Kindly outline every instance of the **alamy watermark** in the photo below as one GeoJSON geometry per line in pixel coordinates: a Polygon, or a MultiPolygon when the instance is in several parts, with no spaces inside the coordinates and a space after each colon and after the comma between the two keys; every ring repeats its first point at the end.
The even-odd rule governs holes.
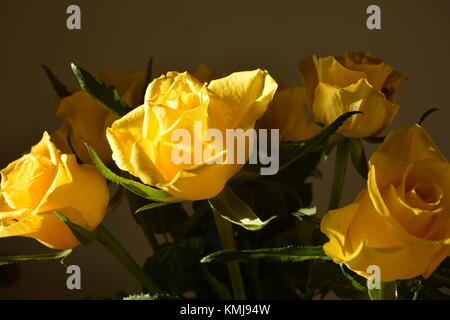
{"type": "Polygon", "coordinates": [[[77,5],[69,5],[66,10],[66,13],[70,15],[66,18],[66,25],[67,29],[72,30],[80,30],[81,28],[81,10],[79,6],[77,5]]]}
{"type": "Polygon", "coordinates": [[[202,121],[195,120],[194,123],[193,138],[190,130],[183,128],[179,128],[174,130],[171,135],[171,139],[175,144],[171,153],[171,159],[174,164],[245,164],[247,159],[249,164],[258,164],[262,165],[260,169],[261,175],[275,175],[279,169],[279,129],[258,129],[250,128],[246,130],[241,128],[220,130],[215,128],[209,128],[204,131],[202,121]]]}
{"type": "Polygon", "coordinates": [[[369,265],[367,268],[366,273],[371,275],[367,278],[367,288],[371,290],[376,289],[380,289],[381,287],[381,270],[379,266],[377,265],[369,265]]]}
{"type": "Polygon", "coordinates": [[[81,288],[81,268],[77,265],[69,265],[67,268],[66,273],[71,275],[67,277],[66,284],[66,285],[69,290],[73,290],[75,289],[80,290],[81,288]]]}

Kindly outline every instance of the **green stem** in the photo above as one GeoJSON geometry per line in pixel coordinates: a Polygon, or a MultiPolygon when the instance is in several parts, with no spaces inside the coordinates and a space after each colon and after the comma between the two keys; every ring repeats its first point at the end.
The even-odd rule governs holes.
{"type": "Polygon", "coordinates": [[[329,204],[329,210],[333,210],[338,208],[340,203],[341,198],[345,180],[346,173],[349,154],[349,142],[347,138],[344,138],[338,143],[333,178],[332,187],[329,204]]]}
{"type": "Polygon", "coordinates": [[[161,294],[163,293],[145,273],[123,247],[103,225],[98,228],[97,241],[99,242],[110,251],[111,254],[133,275],[142,285],[150,294],[161,294]]]}
{"type": "Polygon", "coordinates": [[[396,300],[397,298],[397,293],[396,282],[394,281],[390,282],[381,282],[381,286],[379,295],[379,299],[382,300],[396,300]]]}
{"type": "MultiPolygon", "coordinates": [[[[236,244],[235,244],[232,226],[230,222],[222,218],[218,213],[214,212],[214,217],[220,241],[223,249],[236,249],[236,244]]],[[[241,273],[240,267],[238,262],[229,262],[227,266],[233,289],[235,299],[240,300],[245,300],[246,296],[241,273]]]]}
{"type": "Polygon", "coordinates": [[[417,288],[413,296],[412,300],[417,300],[419,296],[420,291],[422,287],[422,283],[421,280],[419,280],[417,288]]]}
{"type": "Polygon", "coordinates": [[[316,260],[312,260],[308,261],[308,276],[305,287],[304,300],[312,300],[312,299],[314,295],[314,290],[311,286],[312,282],[313,273],[316,262],[316,260]]]}

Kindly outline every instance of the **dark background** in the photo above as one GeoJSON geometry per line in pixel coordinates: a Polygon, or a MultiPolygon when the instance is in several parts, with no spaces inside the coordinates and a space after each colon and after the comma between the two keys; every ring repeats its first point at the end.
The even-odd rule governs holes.
{"type": "MultiPolygon", "coordinates": [[[[431,107],[440,107],[442,112],[431,115],[424,125],[444,154],[448,156],[450,143],[448,137],[449,103],[450,43],[448,39],[450,4],[448,0],[420,1],[402,0],[388,1],[336,0],[306,1],[210,1],[118,1],[104,0],[66,1],[42,0],[38,1],[2,0],[0,4],[0,168],[4,167],[38,141],[44,130],[52,131],[59,126],[59,120],[55,118],[56,96],[39,64],[47,64],[68,87],[76,88],[76,83],[70,69],[70,62],[74,62],[93,73],[102,71],[144,68],[150,56],[154,57],[155,76],[170,70],[182,71],[194,68],[200,61],[209,64],[218,75],[234,71],[265,68],[274,76],[292,84],[301,83],[297,66],[302,58],[312,53],[342,55],[347,50],[371,51],[411,78],[401,89],[399,95],[401,110],[393,126],[395,128],[416,122],[424,111],[431,107]],[[371,3],[381,6],[382,30],[367,30],[366,25],[366,9],[371,3]],[[82,30],[71,30],[66,29],[66,7],[74,3],[81,7],[82,30]]],[[[69,291],[66,287],[66,275],[64,267],[56,262],[30,262],[19,265],[20,281],[12,287],[0,287],[0,298],[77,298],[113,296],[119,289],[137,293],[140,285],[102,248],[94,244],[77,248],[65,263],[80,265],[82,272],[82,290],[69,291]]],[[[119,210],[107,217],[105,224],[124,244],[141,264],[149,254],[149,248],[142,234],[123,205],[119,210]]],[[[10,238],[0,240],[0,255],[45,252],[44,247],[31,239],[10,238]]],[[[321,211],[325,210],[329,195],[333,156],[322,166],[324,179],[314,181],[315,203],[321,211]]],[[[342,204],[350,203],[363,184],[351,168],[342,204]]]]}

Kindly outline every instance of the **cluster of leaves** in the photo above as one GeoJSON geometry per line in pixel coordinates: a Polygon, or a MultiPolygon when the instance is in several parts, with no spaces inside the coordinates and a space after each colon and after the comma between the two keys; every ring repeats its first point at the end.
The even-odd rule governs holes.
{"type": "MultiPolygon", "coordinates": [[[[324,152],[331,148],[334,140],[330,138],[345,120],[358,112],[350,112],[342,116],[312,139],[302,142],[286,142],[281,145],[280,156],[280,172],[273,176],[260,176],[258,165],[247,165],[228,184],[224,191],[216,198],[191,203],[191,212],[185,211],[180,199],[175,198],[163,191],[143,184],[106,167],[91,148],[87,146],[93,162],[105,177],[126,189],[126,195],[135,218],[153,244],[154,254],[147,259],[144,269],[161,290],[175,296],[182,296],[187,293],[196,298],[232,298],[226,263],[210,263],[202,257],[222,249],[214,221],[214,212],[234,224],[236,248],[251,250],[267,248],[321,244],[323,239],[318,230],[319,222],[310,211],[303,209],[310,207],[312,198],[311,184],[306,179],[318,175],[317,166],[324,152]],[[154,238],[154,234],[167,237],[161,246],[154,238]]],[[[319,245],[312,254],[304,247],[282,249],[272,261],[256,259],[241,265],[247,297],[251,299],[281,299],[308,298],[318,291],[317,284],[323,284],[322,280],[314,281],[315,267],[311,267],[312,262],[302,261],[312,259],[327,259],[319,245]],[[294,257],[300,254],[300,259],[289,260],[285,257],[294,257]],[[290,260],[297,263],[282,263],[290,260]]],[[[120,99],[114,89],[96,79],[81,67],[71,66],[82,88],[114,114],[123,115],[128,108],[120,99]]],[[[321,260],[317,265],[327,262],[321,260]]],[[[328,266],[335,267],[329,261],[328,266]]]]}

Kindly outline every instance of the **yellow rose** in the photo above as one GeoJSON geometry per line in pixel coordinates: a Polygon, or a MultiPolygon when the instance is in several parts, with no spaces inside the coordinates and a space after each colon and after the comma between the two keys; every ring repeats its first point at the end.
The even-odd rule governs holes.
{"type": "MultiPolygon", "coordinates": [[[[92,98],[84,91],[78,91],[73,94],[60,100],[57,116],[62,118],[64,121],[61,127],[51,135],[56,144],[63,152],[72,153],[69,142],[71,143],[74,150],[83,163],[91,163],[90,158],[84,143],[91,145],[97,152],[101,159],[105,162],[111,161],[111,150],[105,136],[106,129],[117,118],[107,110],[102,107],[96,100],[92,98]],[[70,141],[67,139],[70,131],[70,141]]],[[[114,86],[123,100],[132,107],[136,107],[142,103],[145,79],[146,75],[145,71],[123,71],[117,75],[109,72],[105,72],[98,75],[98,78],[106,83],[114,86]]]]}
{"type": "MultiPolygon", "coordinates": [[[[182,199],[196,200],[214,197],[222,190],[226,183],[244,164],[219,163],[209,164],[205,162],[194,164],[176,164],[171,157],[176,144],[172,138],[172,133],[178,129],[186,129],[192,136],[192,144],[196,139],[203,140],[202,151],[214,149],[214,144],[203,139],[207,129],[218,129],[222,134],[227,129],[241,128],[245,130],[254,127],[256,120],[263,115],[277,88],[275,81],[263,69],[254,71],[233,73],[229,76],[204,84],[186,72],[182,73],[170,72],[154,80],[147,89],[144,104],[113,123],[112,127],[107,129],[107,137],[113,151],[113,158],[120,169],[124,170],[141,179],[144,183],[158,187],[182,199]],[[195,135],[195,122],[201,123],[203,137],[195,135]]],[[[187,148],[189,153],[194,153],[191,143],[187,148]]],[[[213,157],[221,155],[212,153],[213,157]]]]}
{"type": "Polygon", "coordinates": [[[368,278],[367,267],[374,264],[380,267],[382,281],[389,281],[412,278],[421,275],[426,278],[433,272],[444,258],[450,254],[450,164],[433,143],[423,128],[418,125],[414,125],[391,132],[377,151],[372,154],[369,164],[368,188],[362,191],[354,203],[339,209],[329,211],[322,220],[321,229],[331,240],[324,245],[324,251],[338,263],[344,263],[352,270],[368,278]]]}
{"type": "Polygon", "coordinates": [[[61,249],[70,249],[80,244],[68,227],[54,214],[52,210],[59,210],[73,222],[89,230],[93,230],[102,222],[109,199],[109,194],[105,179],[99,174],[94,166],[89,164],[78,164],[73,154],[62,154],[50,140],[50,136],[45,132],[41,141],[36,145],[32,147],[31,152],[14,161],[1,171],[0,198],[0,237],[22,236],[34,238],[50,248],[61,249]]]}
{"type": "MultiPolygon", "coordinates": [[[[78,91],[70,96],[61,99],[56,116],[63,118],[64,122],[59,129],[52,133],[52,138],[55,143],[63,152],[72,153],[72,147],[82,162],[87,163],[91,162],[90,158],[84,143],[87,143],[94,148],[103,162],[107,162],[111,161],[111,150],[106,138],[106,129],[118,118],[101,106],[96,100],[92,98],[84,91],[78,91]],[[67,140],[70,131],[70,141],[67,140]]],[[[142,104],[146,72],[142,70],[132,70],[114,74],[110,72],[99,73],[98,78],[108,84],[114,86],[117,90],[120,96],[129,106],[133,108],[142,104]]],[[[205,64],[199,64],[193,71],[194,76],[201,81],[206,82],[213,80],[214,73],[210,67],[205,64]]]]}
{"type": "Polygon", "coordinates": [[[331,56],[324,58],[318,58],[315,54],[301,61],[299,66],[304,82],[308,104],[312,109],[314,119],[318,122],[329,125],[338,117],[344,113],[352,111],[362,111],[363,114],[356,115],[349,119],[339,128],[338,133],[345,136],[359,138],[376,136],[380,134],[382,130],[391,124],[399,110],[399,106],[395,102],[396,94],[401,83],[407,78],[392,68],[389,64],[367,52],[347,52],[344,58],[331,56]]]}
{"type": "Polygon", "coordinates": [[[320,130],[320,126],[310,119],[306,105],[305,89],[301,86],[292,86],[281,89],[283,90],[278,89],[274,97],[260,123],[260,128],[275,129],[279,129],[279,133],[280,141],[304,141],[316,135],[320,130]]]}

